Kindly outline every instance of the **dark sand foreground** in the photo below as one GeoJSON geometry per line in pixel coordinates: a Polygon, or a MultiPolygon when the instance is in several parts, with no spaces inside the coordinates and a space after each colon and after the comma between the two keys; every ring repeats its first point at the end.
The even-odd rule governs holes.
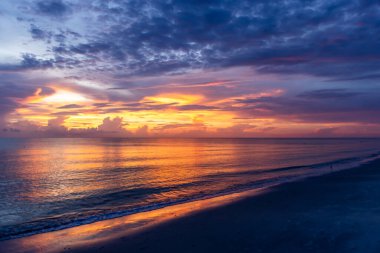
{"type": "MultiPolygon", "coordinates": [[[[107,239],[99,240],[92,240],[88,238],[79,246],[64,247],[66,242],[62,243],[63,239],[75,238],[85,231],[87,226],[38,235],[33,239],[24,238],[5,243],[6,248],[0,245],[0,252],[12,252],[12,248],[18,247],[18,251],[45,252],[55,244],[64,244],[53,251],[76,252],[228,252],[321,252],[380,252],[380,159],[357,168],[333,173],[328,175],[312,178],[275,187],[269,191],[257,196],[246,198],[230,204],[209,209],[179,218],[159,223],[146,229],[139,230],[135,233],[128,233],[127,229],[117,229],[118,233],[111,232],[107,239]],[[41,241],[51,243],[44,247],[37,245],[41,241]]],[[[120,223],[121,219],[115,219],[113,223],[120,223]]],[[[101,227],[95,224],[87,227],[101,227]]]]}
{"type": "Polygon", "coordinates": [[[380,252],[380,161],[378,160],[358,168],[334,173],[316,178],[310,178],[301,182],[291,183],[274,188],[271,192],[217,208],[161,224],[151,229],[130,236],[119,238],[97,245],[75,250],[77,252],[248,252],[380,252]]]}

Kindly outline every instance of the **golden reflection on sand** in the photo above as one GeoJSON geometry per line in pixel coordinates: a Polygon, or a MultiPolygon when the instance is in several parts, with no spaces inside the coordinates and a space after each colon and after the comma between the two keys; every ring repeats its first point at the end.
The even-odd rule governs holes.
{"type": "Polygon", "coordinates": [[[0,242],[0,248],[7,252],[19,253],[24,252],[60,252],[72,248],[79,248],[97,244],[108,240],[121,239],[128,236],[143,230],[157,225],[163,222],[195,213],[204,210],[242,199],[249,196],[260,194],[266,191],[264,188],[259,190],[253,190],[241,193],[236,193],[218,197],[170,206],[155,210],[129,215],[123,217],[101,221],[89,224],[46,233],[39,234],[27,237],[6,241],[0,242]]]}

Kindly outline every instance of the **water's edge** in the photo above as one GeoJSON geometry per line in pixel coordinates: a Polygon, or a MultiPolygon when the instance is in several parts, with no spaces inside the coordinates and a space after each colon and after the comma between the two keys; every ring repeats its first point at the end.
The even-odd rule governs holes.
{"type": "Polygon", "coordinates": [[[280,179],[272,179],[259,181],[233,189],[228,189],[213,195],[199,196],[195,196],[192,198],[183,199],[175,201],[156,204],[139,208],[114,212],[102,215],[98,215],[76,220],[67,224],[57,226],[53,226],[42,229],[32,230],[27,232],[1,237],[0,241],[4,241],[19,238],[26,237],[38,234],[56,231],[79,226],[94,223],[100,221],[112,219],[139,213],[151,211],[167,207],[186,203],[190,203],[195,201],[211,199],[217,197],[249,191],[253,190],[264,189],[280,185],[286,183],[298,181],[306,178],[324,175],[333,172],[349,169],[357,168],[364,164],[375,160],[380,159],[380,151],[364,157],[355,157],[337,160],[325,163],[314,164],[302,166],[278,168],[272,170],[275,171],[287,170],[297,168],[312,168],[312,173],[297,176],[283,177],[280,179]]]}

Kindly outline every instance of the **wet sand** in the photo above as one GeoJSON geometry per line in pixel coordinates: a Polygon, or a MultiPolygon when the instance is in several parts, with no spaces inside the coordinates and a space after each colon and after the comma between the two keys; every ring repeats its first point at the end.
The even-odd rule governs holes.
{"type": "Polygon", "coordinates": [[[151,229],[126,237],[119,238],[93,246],[89,246],[69,252],[219,252],[357,252],[380,252],[380,161],[378,160],[358,168],[334,173],[316,178],[310,178],[300,182],[291,183],[274,188],[271,192],[239,201],[235,203],[164,223],[151,229]]]}
{"type": "MultiPolygon", "coordinates": [[[[44,247],[56,244],[60,247],[50,248],[51,251],[78,252],[325,252],[380,252],[380,159],[360,167],[278,186],[256,196],[246,197],[232,203],[214,207],[210,207],[200,212],[189,212],[176,219],[175,211],[171,210],[171,217],[163,221],[132,232],[123,225],[116,229],[111,230],[100,240],[96,238],[88,238],[80,243],[65,247],[65,233],[70,230],[64,230],[35,236],[30,239],[24,238],[0,244],[0,250],[11,250],[13,246],[18,245],[18,251],[45,252],[46,248],[31,245],[39,242],[35,239],[50,241],[44,247]]],[[[79,236],[87,229],[73,228],[72,231],[77,231],[79,236]]],[[[120,223],[123,219],[114,219],[113,222],[120,223]]],[[[96,229],[96,224],[86,226],[96,229]]]]}

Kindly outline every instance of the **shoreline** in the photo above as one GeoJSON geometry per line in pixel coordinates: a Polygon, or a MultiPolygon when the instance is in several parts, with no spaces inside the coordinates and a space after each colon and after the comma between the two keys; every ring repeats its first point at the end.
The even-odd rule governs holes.
{"type": "MultiPolygon", "coordinates": [[[[175,223],[185,222],[189,219],[197,220],[196,216],[203,216],[219,210],[224,210],[240,204],[264,199],[283,192],[288,188],[299,187],[310,182],[321,181],[341,175],[345,174],[356,173],[361,168],[366,168],[375,166],[380,167],[380,158],[376,160],[360,166],[348,169],[332,172],[328,174],[317,176],[317,175],[293,182],[289,182],[268,188],[262,189],[258,189],[216,197],[211,199],[200,200],[167,207],[151,211],[139,213],[117,218],[100,221],[93,223],[61,230],[24,237],[0,242],[0,249],[9,250],[13,252],[59,252],[63,251],[76,252],[91,252],[91,250],[104,248],[106,252],[113,251],[117,252],[122,247],[134,248],[133,238],[137,238],[137,242],[148,233],[161,233],[155,231],[172,226],[176,226],[175,223]],[[120,240],[124,242],[124,246],[120,246],[120,240]]],[[[298,206],[303,203],[297,203],[298,206]]]]}
{"type": "Polygon", "coordinates": [[[39,233],[7,240],[0,241],[0,251],[4,249],[15,253],[28,252],[60,252],[82,247],[90,244],[95,245],[122,236],[122,237],[136,234],[142,231],[148,230],[157,226],[163,223],[182,218],[211,209],[216,208],[236,202],[243,199],[259,195],[269,191],[271,187],[254,189],[198,200],[167,206],[160,208],[109,219],[102,220],[91,223],[43,233],[39,233]]]}
{"type": "Polygon", "coordinates": [[[247,198],[222,206],[210,209],[181,218],[169,221],[147,230],[132,235],[117,238],[94,245],[88,245],[67,251],[76,253],[91,252],[120,252],[124,250],[131,252],[275,252],[328,252],[380,252],[380,241],[378,237],[380,230],[380,220],[378,215],[380,208],[380,159],[371,162],[355,168],[337,172],[277,186],[262,194],[247,198]]]}
{"type": "MultiPolygon", "coordinates": [[[[312,177],[316,177],[330,173],[354,168],[373,160],[380,159],[380,152],[376,152],[369,155],[358,157],[353,157],[335,160],[327,162],[289,167],[281,167],[267,171],[269,172],[284,171],[291,169],[309,169],[309,173],[302,174],[292,177],[285,177],[274,181],[265,179],[261,181],[254,182],[250,185],[248,185],[239,189],[221,192],[213,195],[208,195],[201,197],[181,200],[169,203],[164,203],[151,206],[142,207],[137,210],[128,210],[96,216],[86,218],[80,221],[76,221],[71,223],[54,227],[50,227],[43,229],[9,236],[4,238],[0,238],[0,246],[2,241],[15,240],[40,234],[49,233],[91,224],[104,221],[121,218],[142,213],[156,212],[156,210],[167,208],[171,208],[178,209],[174,206],[182,206],[187,204],[196,203],[200,201],[207,207],[207,202],[215,203],[223,199],[221,205],[225,204],[227,198],[231,202],[244,196],[256,195],[256,191],[262,191],[284,184],[301,180],[312,177]]],[[[260,173],[261,171],[253,171],[253,173],[260,173]]]]}

